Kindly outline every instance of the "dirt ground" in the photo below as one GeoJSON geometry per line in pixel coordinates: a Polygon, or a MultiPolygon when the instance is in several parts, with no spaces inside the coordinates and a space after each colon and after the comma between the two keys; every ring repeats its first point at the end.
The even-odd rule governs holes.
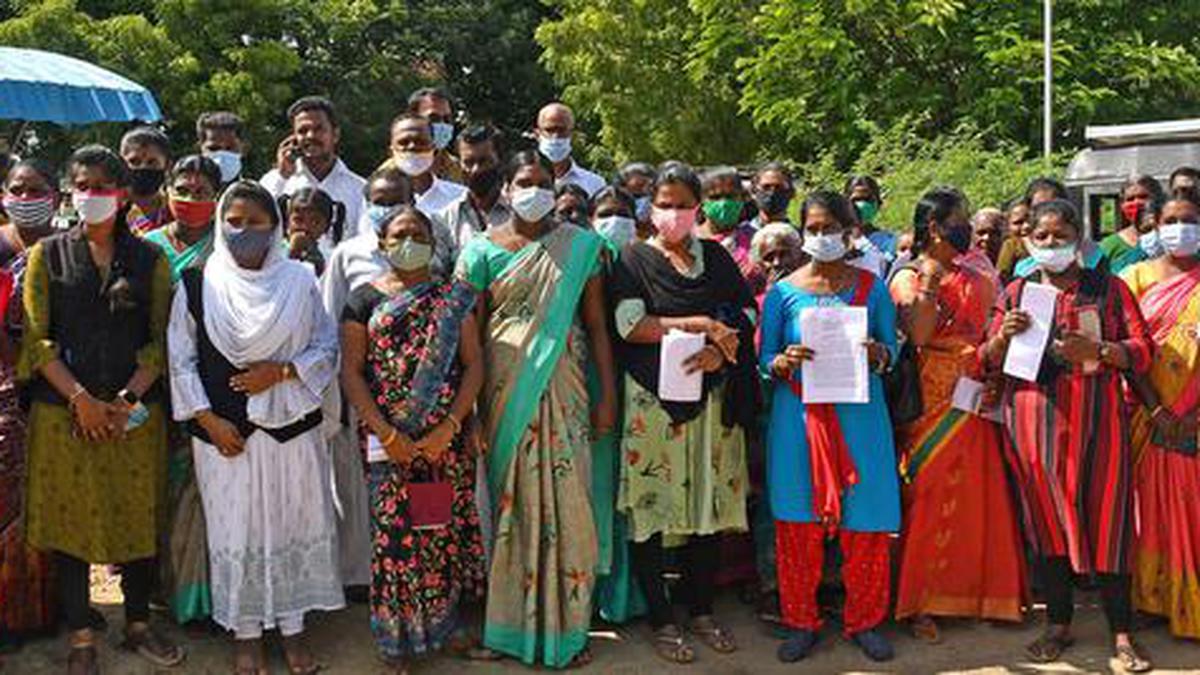
{"type": "MultiPolygon", "coordinates": [[[[673,667],[659,660],[648,643],[646,625],[638,623],[618,628],[597,628],[593,638],[594,663],[579,673],[627,675],[687,673],[691,675],[738,675],[782,673],[973,673],[989,675],[1007,673],[1099,673],[1118,672],[1111,668],[1103,617],[1092,595],[1081,594],[1076,627],[1078,642],[1061,663],[1038,667],[1022,658],[1022,647],[1037,636],[1039,614],[1022,626],[998,626],[985,623],[961,622],[944,624],[944,643],[930,646],[918,643],[900,627],[888,626],[886,632],[894,641],[898,658],[881,666],[867,661],[856,648],[828,630],[813,657],[798,664],[780,664],[774,655],[780,641],[753,617],[752,610],[728,593],[721,597],[717,614],[736,632],[741,648],[735,655],[719,656],[698,646],[698,661],[690,667],[673,667]]],[[[183,667],[161,671],[116,648],[122,623],[118,606],[101,606],[111,623],[102,650],[103,672],[112,675],[231,673],[229,641],[224,636],[201,630],[186,631],[161,620],[172,636],[188,647],[188,658],[183,667]]],[[[313,616],[309,622],[311,646],[319,659],[330,666],[324,673],[352,675],[381,673],[368,627],[366,606],[356,605],[344,611],[313,616]]],[[[1200,643],[1172,639],[1161,623],[1139,629],[1138,640],[1164,673],[1200,673],[1200,643]]],[[[46,675],[65,672],[64,638],[36,641],[0,662],[0,673],[46,675]]],[[[514,662],[475,663],[444,657],[418,663],[412,673],[466,673],[473,674],[529,672],[514,662]]],[[[277,644],[272,643],[273,673],[287,673],[277,644]]]]}

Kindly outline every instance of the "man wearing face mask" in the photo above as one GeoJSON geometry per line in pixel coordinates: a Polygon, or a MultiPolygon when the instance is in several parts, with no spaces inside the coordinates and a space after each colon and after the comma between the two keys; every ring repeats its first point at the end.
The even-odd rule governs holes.
{"type": "Polygon", "coordinates": [[[502,172],[497,144],[498,139],[495,130],[486,126],[476,126],[467,129],[458,138],[459,161],[467,190],[438,214],[436,220],[440,220],[452,236],[457,249],[461,249],[469,239],[479,233],[508,221],[511,216],[511,209],[502,196],[502,172]]]}
{"type": "Polygon", "coordinates": [[[391,158],[384,166],[393,166],[411,178],[416,207],[431,218],[468,192],[461,184],[441,179],[434,173],[435,148],[432,123],[426,118],[406,112],[394,119],[390,129],[390,146],[391,158]]]}
{"type": "Polygon", "coordinates": [[[243,158],[247,145],[243,120],[234,113],[226,111],[203,112],[196,121],[197,144],[201,154],[214,162],[220,168],[222,185],[228,185],[240,178],[243,170],[243,158]]]}
{"type": "Polygon", "coordinates": [[[578,185],[586,191],[589,198],[597,193],[606,183],[602,177],[578,165],[572,157],[572,137],[575,126],[574,116],[570,108],[561,103],[555,102],[545,106],[538,112],[536,133],[539,153],[551,162],[556,186],[566,183],[578,185]]]}
{"type": "Polygon", "coordinates": [[[132,232],[140,236],[160,228],[171,219],[162,188],[170,161],[169,140],[163,132],[153,127],[138,127],[127,132],[122,138],[120,145],[120,154],[130,172],[130,206],[127,221],[132,232]]]}
{"type": "Polygon", "coordinates": [[[780,162],[769,162],[761,167],[754,176],[751,191],[758,213],[750,222],[756,230],[772,222],[789,222],[788,207],[794,195],[794,184],[790,170],[780,162]]]}
{"type": "MultiPolygon", "coordinates": [[[[362,194],[365,180],[347,167],[336,153],[340,137],[340,127],[333,103],[325,97],[309,96],[298,100],[289,107],[288,114],[293,131],[278,147],[275,168],[261,178],[260,183],[277,198],[282,195],[291,195],[303,187],[317,187],[345,207],[345,229],[343,240],[356,236],[364,207],[362,194]]],[[[328,259],[336,243],[328,232],[319,242],[322,254],[328,259]]]]}
{"type": "Polygon", "coordinates": [[[455,132],[455,112],[449,95],[444,89],[427,87],[419,89],[411,94],[408,100],[407,109],[409,113],[425,118],[430,121],[435,151],[433,173],[439,178],[461,184],[466,181],[459,161],[451,154],[455,132]]]}

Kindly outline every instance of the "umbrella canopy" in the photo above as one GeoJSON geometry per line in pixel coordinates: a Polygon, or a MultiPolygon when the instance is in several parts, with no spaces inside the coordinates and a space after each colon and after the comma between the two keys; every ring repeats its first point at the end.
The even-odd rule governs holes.
{"type": "Polygon", "coordinates": [[[84,124],[105,121],[158,121],[161,117],[160,109],[152,94],[144,86],[88,62],[48,51],[0,46],[0,119],[8,119],[66,124],[84,124]]]}

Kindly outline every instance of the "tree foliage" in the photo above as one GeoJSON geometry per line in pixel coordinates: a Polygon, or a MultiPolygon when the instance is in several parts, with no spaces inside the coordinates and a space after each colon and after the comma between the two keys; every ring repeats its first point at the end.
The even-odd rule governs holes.
{"type": "MultiPolygon", "coordinates": [[[[275,146],[287,132],[284,112],[289,102],[304,94],[324,94],[335,100],[343,117],[343,155],[360,170],[374,166],[386,151],[386,126],[403,107],[410,92],[419,86],[445,86],[475,120],[491,122],[513,136],[530,127],[538,106],[554,95],[551,80],[538,63],[540,49],[530,36],[546,10],[534,0],[120,0],[10,0],[0,17],[0,44],[37,47],[85,58],[129,77],[154,90],[180,152],[194,146],[193,122],[201,111],[229,109],[244,117],[252,136],[252,164],[263,169],[273,160],[275,146]]],[[[95,137],[111,142],[121,130],[99,126],[65,134],[49,128],[42,133],[64,145],[95,137]]]]}
{"type": "MultiPolygon", "coordinates": [[[[951,132],[965,121],[990,132],[987,141],[1009,141],[1032,151],[1041,145],[1042,3],[1005,0],[623,0],[551,0],[559,17],[542,25],[537,33],[547,66],[564,89],[565,98],[590,115],[600,127],[600,137],[618,158],[678,156],[696,161],[741,161],[753,156],[805,159],[832,149],[840,165],[850,164],[876,131],[919,114],[921,135],[928,138],[951,132]]],[[[1192,28],[1200,22],[1200,3],[1169,0],[1059,0],[1055,3],[1056,137],[1063,148],[1080,145],[1084,125],[1166,119],[1200,113],[1200,41],[1192,28]]]]}

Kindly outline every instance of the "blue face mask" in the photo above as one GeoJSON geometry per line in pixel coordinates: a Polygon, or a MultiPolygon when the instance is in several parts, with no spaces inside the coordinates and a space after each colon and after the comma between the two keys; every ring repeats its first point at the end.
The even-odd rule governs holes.
{"type": "Polygon", "coordinates": [[[223,234],[226,244],[231,255],[240,267],[251,269],[255,268],[262,264],[275,237],[275,229],[252,229],[248,227],[237,228],[227,223],[223,223],[223,234]]]}
{"type": "Polygon", "coordinates": [[[1164,248],[1160,240],[1159,231],[1155,229],[1139,235],[1138,242],[1138,246],[1148,258],[1156,258],[1160,256],[1164,253],[1164,248]]]}
{"type": "Polygon", "coordinates": [[[652,201],[650,196],[644,196],[636,198],[635,203],[636,208],[635,213],[637,220],[644,222],[648,221],[651,211],[652,201]]]}
{"type": "Polygon", "coordinates": [[[542,137],[539,141],[539,149],[540,153],[553,163],[561,162],[567,159],[571,154],[572,149],[571,144],[571,138],[569,137],[542,137]]]}
{"type": "Polygon", "coordinates": [[[369,204],[365,212],[372,229],[376,234],[381,233],[383,228],[390,220],[394,212],[400,205],[391,205],[369,204]]]}
{"type": "Polygon", "coordinates": [[[441,122],[433,122],[431,125],[434,145],[439,150],[446,148],[453,139],[455,128],[453,124],[441,122]]]}
{"type": "Polygon", "coordinates": [[[1026,245],[1031,257],[1038,267],[1053,274],[1058,274],[1063,272],[1073,264],[1078,259],[1078,247],[1075,243],[1062,246],[1041,248],[1031,245],[1026,245]]]}

